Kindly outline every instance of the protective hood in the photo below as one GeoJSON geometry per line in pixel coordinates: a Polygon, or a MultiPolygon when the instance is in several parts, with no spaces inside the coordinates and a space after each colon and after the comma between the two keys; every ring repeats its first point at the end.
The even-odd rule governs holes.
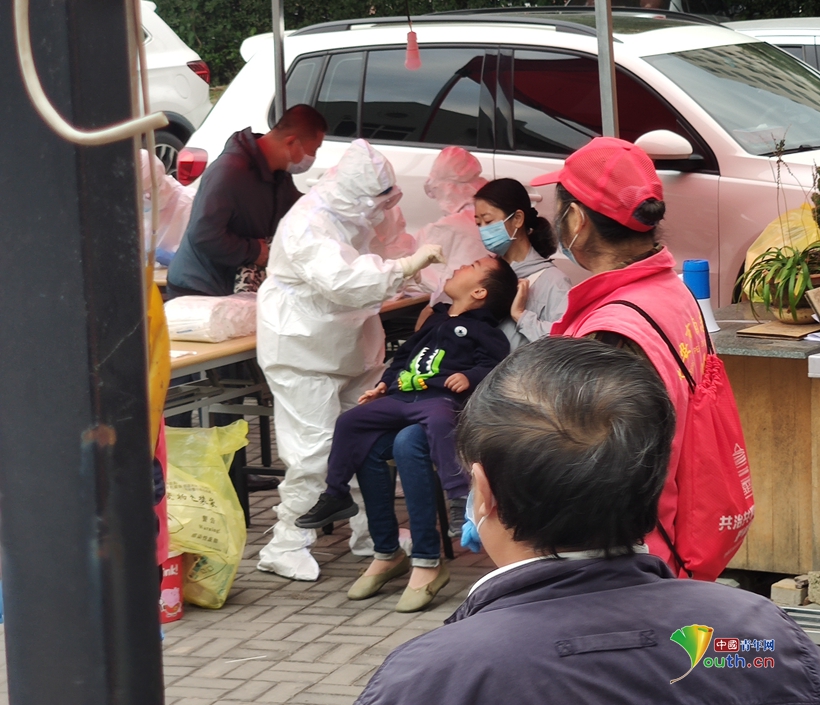
{"type": "Polygon", "coordinates": [[[434,163],[425,185],[426,194],[435,200],[446,215],[457,213],[467,205],[472,205],[476,191],[488,182],[481,175],[482,165],[471,153],[461,147],[451,146],[441,151],[434,163]]]}
{"type": "Polygon", "coordinates": [[[157,184],[158,194],[158,205],[161,210],[166,207],[168,203],[175,193],[174,184],[179,184],[172,178],[166,181],[166,174],[164,165],[158,157],[154,156],[149,156],[148,150],[140,149],[141,180],[144,196],[149,199],[151,198],[151,170],[153,170],[157,184]]]}
{"type": "Polygon", "coordinates": [[[143,193],[143,215],[146,235],[151,231],[151,169],[153,169],[157,182],[159,217],[156,245],[157,249],[173,254],[178,248],[189,220],[195,192],[181,185],[173,176],[166,175],[163,163],[155,156],[149,157],[147,150],[140,150],[141,181],[143,193]]]}
{"type": "Polygon", "coordinates": [[[387,208],[394,206],[398,199],[394,193],[383,195],[386,190],[396,188],[396,180],[393,168],[389,161],[364,140],[359,139],[352,142],[335,168],[329,169],[311,191],[319,196],[333,212],[342,217],[357,221],[366,220],[372,225],[378,224],[383,218],[383,211],[387,208]]]}

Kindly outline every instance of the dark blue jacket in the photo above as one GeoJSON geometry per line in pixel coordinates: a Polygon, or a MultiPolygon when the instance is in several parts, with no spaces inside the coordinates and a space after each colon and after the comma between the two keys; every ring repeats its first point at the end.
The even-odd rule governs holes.
{"type": "Polygon", "coordinates": [[[168,268],[168,293],[170,297],[182,294],[225,296],[233,293],[236,271],[240,266],[254,263],[259,256],[262,240],[272,236],[280,220],[302,194],[297,190],[289,173],[279,170],[272,172],[256,141],[259,136],[247,128],[230,136],[223,152],[204,173],[193,204],[189,222],[179,247],[168,268]]]}
{"type": "Polygon", "coordinates": [[[450,396],[460,400],[466,399],[490,371],[509,354],[510,348],[506,336],[498,329],[495,317],[485,308],[475,309],[453,317],[449,315],[450,304],[437,304],[421,328],[399,347],[390,366],[385,372],[381,381],[387,385],[389,394],[393,394],[400,398],[415,399],[420,393],[426,396],[450,396]],[[448,377],[457,372],[463,373],[471,384],[467,392],[456,394],[445,388],[444,384],[448,377]]]}
{"type": "Polygon", "coordinates": [[[474,591],[444,626],[404,644],[391,653],[358,700],[358,705],[659,705],[663,704],[760,705],[820,703],[820,652],[801,629],[774,604],[760,596],[721,585],[674,578],[665,564],[654,556],[645,554],[608,559],[542,560],[516,567],[489,580],[474,591]],[[670,635],[687,625],[707,625],[715,631],[704,658],[683,680],[669,684],[691,668],[690,656],[670,635]],[[716,642],[728,638],[758,640],[761,650],[768,639],[775,650],[742,651],[736,655],[715,651],[716,642]],[[756,668],[753,659],[764,657],[775,659],[771,668],[756,668]],[[733,667],[726,666],[730,654],[733,667]]]}

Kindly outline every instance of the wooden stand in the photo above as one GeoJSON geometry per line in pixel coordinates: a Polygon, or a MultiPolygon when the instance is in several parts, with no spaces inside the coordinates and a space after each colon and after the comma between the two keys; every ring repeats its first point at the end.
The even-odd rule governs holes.
{"type": "Polygon", "coordinates": [[[735,330],[755,324],[747,305],[734,305],[719,310],[717,316],[721,331],[713,336],[717,350],[725,365],[736,398],[747,445],[755,498],[755,518],[743,545],[730,564],[731,568],[800,574],[812,570],[820,570],[820,379],[809,378],[808,356],[820,352],[820,342],[760,340],[738,337],[735,330]]]}

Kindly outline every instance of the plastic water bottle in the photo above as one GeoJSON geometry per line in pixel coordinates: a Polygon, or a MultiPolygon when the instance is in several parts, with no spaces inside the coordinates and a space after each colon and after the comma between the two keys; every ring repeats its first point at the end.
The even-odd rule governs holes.
{"type": "Polygon", "coordinates": [[[685,260],[683,264],[683,272],[682,277],[683,281],[695,297],[702,311],[708,332],[713,333],[720,330],[713,313],[710,298],[709,262],[705,260],[685,260]]]}

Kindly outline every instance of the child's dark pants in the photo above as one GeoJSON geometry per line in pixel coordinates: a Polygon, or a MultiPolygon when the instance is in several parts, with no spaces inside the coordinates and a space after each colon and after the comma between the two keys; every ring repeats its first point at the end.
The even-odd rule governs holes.
{"type": "Polygon", "coordinates": [[[337,419],[329,460],[327,480],[327,493],[337,497],[344,497],[350,493],[349,482],[364,462],[377,439],[386,432],[397,431],[414,424],[422,424],[427,437],[432,461],[435,465],[445,492],[450,499],[468,495],[470,479],[457,462],[454,433],[458,403],[449,397],[428,397],[408,392],[406,397],[389,395],[350,409],[337,419]]]}

